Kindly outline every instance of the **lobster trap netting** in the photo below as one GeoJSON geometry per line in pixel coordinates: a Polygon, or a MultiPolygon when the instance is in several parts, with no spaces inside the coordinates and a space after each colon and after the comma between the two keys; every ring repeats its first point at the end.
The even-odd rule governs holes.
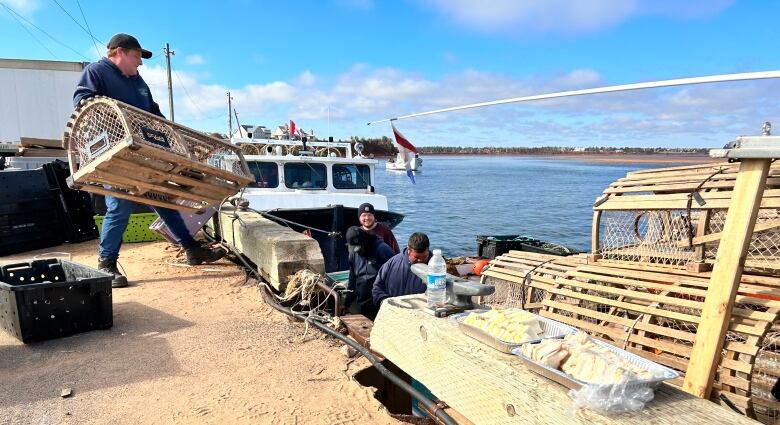
{"type": "MultiPolygon", "coordinates": [[[[745,262],[745,271],[769,274],[777,273],[780,268],[780,210],[772,208],[761,208],[758,213],[754,229],[746,255],[745,262]]],[[[711,210],[709,218],[709,224],[707,234],[717,234],[723,231],[727,213],[727,210],[711,210]]],[[[708,261],[714,261],[719,245],[719,239],[710,243],[706,243],[706,257],[708,261]]]]}
{"type": "Polygon", "coordinates": [[[600,252],[605,259],[624,261],[631,261],[679,266],[683,266],[687,263],[696,260],[696,252],[690,244],[691,239],[695,234],[702,211],[694,211],[689,213],[684,210],[643,210],[639,211],[606,211],[602,213],[599,235],[600,252]]]}

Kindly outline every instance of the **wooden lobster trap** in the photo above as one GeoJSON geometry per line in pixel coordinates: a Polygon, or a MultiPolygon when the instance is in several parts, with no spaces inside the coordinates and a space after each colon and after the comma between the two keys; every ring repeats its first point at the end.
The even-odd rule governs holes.
{"type": "Polygon", "coordinates": [[[72,115],[63,138],[63,144],[68,153],[72,182],[76,189],[131,200],[142,204],[200,213],[211,206],[219,206],[225,198],[233,195],[254,180],[239,148],[202,133],[164,119],[124,103],[105,97],[95,97],[81,103],[72,115]],[[230,163],[230,169],[222,168],[230,163]]]}
{"type": "MultiPolygon", "coordinates": [[[[597,338],[678,371],[681,377],[667,383],[682,387],[687,372],[695,362],[692,355],[710,276],[709,272],[697,272],[660,265],[640,265],[635,262],[610,260],[588,263],[587,256],[555,257],[519,251],[512,251],[493,260],[484,274],[487,283],[497,286],[497,294],[486,300],[487,304],[528,309],[540,315],[578,328],[597,338]]],[[[743,274],[717,365],[711,400],[732,405],[741,412],[768,424],[779,424],[780,405],[769,392],[780,377],[780,352],[777,321],[780,310],[780,277],[749,274],[743,274]]]]}
{"type": "MultiPolygon", "coordinates": [[[[739,163],[724,163],[711,164],[635,171],[612,183],[595,203],[592,231],[592,252],[604,259],[682,267],[702,271],[709,270],[714,262],[723,231],[727,210],[731,204],[739,163]]],[[[769,170],[758,215],[744,266],[746,270],[768,273],[780,272],[780,165],[773,164],[769,170]]]]}
{"type": "Polygon", "coordinates": [[[611,184],[593,206],[592,255],[558,258],[514,251],[495,259],[482,276],[500,288],[490,303],[529,309],[543,316],[575,326],[597,337],[648,359],[678,370],[681,378],[671,382],[694,395],[718,401],[767,424],[780,424],[780,404],[771,391],[780,380],[780,168],[766,154],[762,144],[779,147],[777,138],[766,135],[759,138],[738,138],[738,163],[721,163],[636,171],[611,184]]]}

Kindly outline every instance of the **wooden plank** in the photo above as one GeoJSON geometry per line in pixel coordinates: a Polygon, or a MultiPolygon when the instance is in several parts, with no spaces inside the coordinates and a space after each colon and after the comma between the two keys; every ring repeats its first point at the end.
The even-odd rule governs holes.
{"type": "Polygon", "coordinates": [[[698,328],[691,359],[691,364],[684,382],[684,390],[698,397],[709,398],[725,335],[729,327],[729,321],[742,274],[742,263],[749,245],[764,190],[764,184],[770,165],[770,160],[760,159],[750,159],[741,161],[740,170],[733,193],[733,208],[729,208],[724,226],[723,242],[717,254],[708,292],[701,315],[702,320],[698,328]]]}
{"type": "Polygon", "coordinates": [[[63,149],[63,144],[62,140],[58,139],[35,138],[29,137],[20,137],[20,145],[23,147],[40,147],[58,149],[63,149]]]}
{"type": "MultiPolygon", "coordinates": [[[[212,190],[217,190],[226,193],[235,189],[233,186],[222,182],[215,183],[211,182],[207,182],[178,174],[166,172],[155,167],[150,168],[148,163],[144,162],[143,166],[146,173],[155,178],[161,180],[168,180],[183,185],[202,188],[212,190]]],[[[131,160],[120,157],[114,157],[112,161],[112,165],[127,171],[133,170],[137,170],[140,164],[131,160]]]]}
{"type": "MultiPolygon", "coordinates": [[[[719,242],[723,233],[724,232],[714,233],[708,234],[704,236],[698,236],[693,238],[693,244],[696,245],[715,242],[719,242]]],[[[761,223],[757,223],[754,228],[753,232],[756,233],[777,228],[780,227],[780,220],[774,220],[770,221],[761,223]]],[[[688,240],[676,242],[678,247],[688,247],[688,240]]]]}
{"type": "MultiPolygon", "coordinates": [[[[627,336],[629,343],[637,343],[655,348],[659,348],[666,352],[685,357],[689,357],[691,348],[681,344],[677,344],[662,340],[642,336],[634,334],[629,334],[624,330],[620,330],[595,323],[567,316],[547,310],[541,310],[539,314],[554,320],[574,326],[591,334],[601,334],[610,336],[613,339],[612,344],[622,348],[627,336]]],[[[614,319],[617,316],[609,316],[614,319]]],[[[585,317],[591,317],[590,315],[585,317]]]]}
{"type": "MultiPolygon", "coordinates": [[[[721,180],[719,181],[709,181],[705,183],[700,187],[701,181],[693,181],[689,183],[663,184],[653,184],[641,186],[620,187],[610,188],[603,191],[604,194],[619,194],[649,192],[662,192],[667,193],[674,192],[689,193],[699,189],[700,191],[717,189],[722,190],[732,189],[734,185],[734,180],[721,180]]],[[[780,185],[780,178],[768,178],[766,184],[769,186],[776,186],[780,185]]]]}
{"type": "Polygon", "coordinates": [[[180,156],[163,150],[140,144],[134,142],[133,146],[139,153],[147,155],[154,158],[161,158],[184,165],[189,168],[222,178],[228,182],[232,182],[239,186],[247,185],[255,181],[250,178],[237,175],[225,170],[218,169],[180,156]]]}
{"type": "MultiPolygon", "coordinates": [[[[105,190],[102,186],[92,185],[84,185],[78,189],[103,195],[107,195],[129,200],[140,203],[149,205],[167,208],[173,207],[170,203],[158,201],[150,198],[146,198],[142,196],[136,196],[120,191],[105,190]]],[[[198,212],[198,209],[182,205],[178,205],[178,209],[193,212],[198,212]]]]}
{"type": "Polygon", "coordinates": [[[693,323],[699,323],[699,317],[697,316],[669,311],[657,308],[647,307],[633,303],[618,301],[602,297],[584,294],[574,291],[556,288],[551,285],[545,287],[537,286],[538,287],[547,291],[547,292],[562,296],[595,302],[601,304],[612,306],[624,309],[632,312],[648,314],[693,323]]]}
{"type": "MultiPolygon", "coordinates": [[[[594,210],[653,210],[676,209],[687,209],[688,205],[687,195],[683,194],[671,194],[669,195],[647,195],[625,196],[612,197],[600,205],[594,208],[594,210]]],[[[700,194],[706,203],[702,206],[697,202],[692,202],[691,206],[691,210],[717,209],[726,209],[730,207],[732,200],[732,192],[708,192],[700,194]]],[[[767,190],[761,200],[760,208],[780,208],[780,190],[775,189],[771,190],[767,190]]]]}

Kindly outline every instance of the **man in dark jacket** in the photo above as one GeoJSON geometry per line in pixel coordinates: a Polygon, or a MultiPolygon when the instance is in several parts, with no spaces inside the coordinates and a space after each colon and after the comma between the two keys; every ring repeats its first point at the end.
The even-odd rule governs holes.
{"type": "Polygon", "coordinates": [[[358,218],[362,228],[375,234],[387,244],[392,249],[394,254],[398,254],[400,249],[392,230],[385,225],[377,221],[375,215],[375,210],[373,205],[369,203],[362,203],[358,209],[358,218]]]}
{"type": "MultiPolygon", "coordinates": [[[[147,85],[138,73],[138,68],[142,63],[142,59],[150,59],[153,53],[142,48],[136,38],[130,35],[121,33],[113,36],[107,46],[107,57],[85,67],[73,96],[74,106],[78,106],[81,101],[94,96],[107,96],[164,118],[147,85]]],[[[131,201],[106,195],[105,200],[107,209],[100,236],[98,269],[113,275],[112,287],[124,287],[128,285],[127,278],[121,274],[116,266],[123,235],[135,204],[131,201]]],[[[203,247],[193,239],[179,213],[174,210],[157,207],[153,207],[186,252],[188,264],[193,265],[216,261],[227,253],[223,248],[211,249],[203,247]]]]}
{"type": "Polygon", "coordinates": [[[377,309],[386,298],[406,295],[424,293],[427,285],[411,271],[411,265],[418,263],[427,263],[430,257],[429,247],[430,243],[428,237],[424,233],[416,232],[411,235],[406,248],[401,253],[397,254],[381,267],[374,282],[372,294],[377,309]]]}
{"type": "Polygon", "coordinates": [[[361,314],[374,321],[378,308],[374,304],[372,298],[372,291],[374,280],[380,268],[393,256],[393,252],[387,244],[376,236],[356,226],[349,228],[346,234],[346,238],[349,251],[349,273],[348,290],[345,300],[345,306],[352,314],[361,314]]]}

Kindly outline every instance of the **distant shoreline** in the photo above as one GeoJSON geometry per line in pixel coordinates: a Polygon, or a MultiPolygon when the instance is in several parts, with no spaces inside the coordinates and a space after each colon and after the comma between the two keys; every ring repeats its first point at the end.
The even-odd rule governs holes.
{"type": "Polygon", "coordinates": [[[421,157],[430,156],[494,156],[523,157],[543,159],[566,160],[596,163],[627,164],[638,163],[688,164],[702,164],[722,161],[722,159],[712,158],[703,154],[682,154],[678,153],[662,154],[632,154],[610,153],[590,153],[574,154],[570,153],[554,154],[497,154],[457,153],[437,153],[433,154],[422,154],[421,157]]]}

